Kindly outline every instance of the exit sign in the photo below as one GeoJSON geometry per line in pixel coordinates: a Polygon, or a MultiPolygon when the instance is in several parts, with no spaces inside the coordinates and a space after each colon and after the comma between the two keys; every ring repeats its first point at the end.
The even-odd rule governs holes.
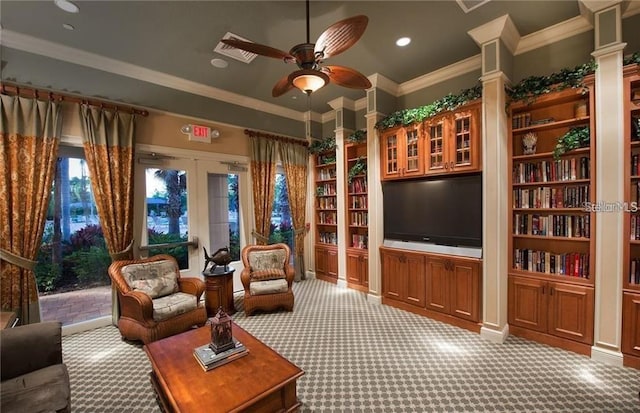
{"type": "Polygon", "coordinates": [[[211,143],[211,128],[206,126],[196,125],[192,124],[187,128],[190,141],[194,141],[206,143],[211,143]]]}

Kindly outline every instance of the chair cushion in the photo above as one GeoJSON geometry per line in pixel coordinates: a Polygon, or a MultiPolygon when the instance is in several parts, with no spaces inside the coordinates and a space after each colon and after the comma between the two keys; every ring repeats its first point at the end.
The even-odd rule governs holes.
{"type": "Polygon", "coordinates": [[[170,295],[158,298],[152,300],[153,310],[153,319],[156,321],[162,321],[167,319],[190,311],[197,308],[197,297],[191,294],[179,292],[170,295]]]}
{"type": "Polygon", "coordinates": [[[61,410],[68,406],[70,402],[70,388],[68,371],[64,364],[57,364],[10,379],[1,382],[0,410],[4,412],[51,412],[61,410]]]}
{"type": "Polygon", "coordinates": [[[284,279],[277,279],[273,280],[254,281],[250,283],[250,295],[262,295],[271,294],[284,293],[288,291],[288,282],[284,279]]]}
{"type": "Polygon", "coordinates": [[[135,291],[140,291],[145,293],[153,299],[166,296],[179,291],[177,270],[174,261],[166,260],[152,262],[132,264],[124,266],[121,270],[123,277],[129,286],[135,291]]]}
{"type": "Polygon", "coordinates": [[[273,249],[275,250],[261,251],[254,251],[249,253],[248,256],[249,265],[251,269],[251,278],[259,280],[271,279],[286,278],[284,268],[286,257],[286,251],[283,249],[273,249]]]}

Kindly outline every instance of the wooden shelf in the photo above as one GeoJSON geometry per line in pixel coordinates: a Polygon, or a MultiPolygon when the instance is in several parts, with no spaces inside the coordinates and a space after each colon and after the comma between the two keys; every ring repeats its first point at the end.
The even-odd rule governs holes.
{"type": "Polygon", "coordinates": [[[590,183],[590,179],[574,179],[576,180],[554,181],[548,181],[520,183],[513,183],[512,185],[513,187],[528,186],[545,186],[566,185],[571,184],[590,183]]]}
{"type": "Polygon", "coordinates": [[[579,237],[572,237],[550,236],[538,235],[516,234],[512,234],[513,238],[534,239],[544,240],[557,241],[580,242],[589,242],[591,238],[579,237]]]}
{"type": "Polygon", "coordinates": [[[588,124],[590,120],[589,116],[583,117],[563,120],[559,121],[554,121],[535,125],[531,125],[523,128],[513,129],[512,134],[522,134],[528,132],[532,132],[545,130],[571,126],[583,124],[588,124]]]}
{"type": "MultiPolygon", "coordinates": [[[[544,153],[539,153],[528,155],[517,155],[512,157],[513,161],[518,161],[535,159],[550,158],[554,157],[552,152],[542,152],[544,153]]],[[[570,151],[561,155],[560,158],[565,158],[570,157],[576,155],[585,155],[590,153],[590,147],[586,147],[584,148],[577,148],[570,151]]]]}
{"type": "Polygon", "coordinates": [[[529,211],[536,212],[547,212],[551,213],[555,211],[556,212],[581,212],[585,214],[586,214],[590,213],[583,208],[513,208],[514,213],[515,212],[525,212],[529,211]]]}
{"type": "Polygon", "coordinates": [[[582,278],[573,276],[556,274],[550,273],[544,273],[532,271],[520,270],[512,268],[509,271],[509,275],[521,276],[554,281],[573,284],[577,284],[589,286],[592,286],[591,278],[582,278]]]}

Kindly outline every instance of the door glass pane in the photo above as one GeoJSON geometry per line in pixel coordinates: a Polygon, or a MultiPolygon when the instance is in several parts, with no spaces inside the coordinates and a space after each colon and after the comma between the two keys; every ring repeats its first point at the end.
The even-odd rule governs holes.
{"type": "Polygon", "coordinates": [[[269,244],[280,243],[284,243],[288,245],[293,252],[294,237],[286,181],[285,175],[281,172],[276,172],[276,178],[274,202],[272,212],[269,239],[269,244]]]}
{"type": "MultiPolygon", "coordinates": [[[[173,244],[188,241],[187,176],[186,171],[169,169],[146,168],[146,190],[147,230],[149,246],[163,244],[173,244]]],[[[167,245],[149,249],[149,256],[160,254],[168,254],[176,258],[180,269],[188,269],[188,247],[184,245],[167,245]]]]}
{"type": "Polygon", "coordinates": [[[206,247],[211,255],[221,248],[228,247],[233,261],[240,261],[240,232],[239,209],[238,174],[222,174],[208,173],[208,180],[209,204],[209,233],[210,245],[206,247]]]}

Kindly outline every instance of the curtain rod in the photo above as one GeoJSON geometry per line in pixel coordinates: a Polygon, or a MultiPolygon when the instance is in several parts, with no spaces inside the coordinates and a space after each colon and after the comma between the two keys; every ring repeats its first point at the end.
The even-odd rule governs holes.
{"type": "Polygon", "coordinates": [[[3,94],[12,95],[16,95],[24,97],[29,97],[41,100],[64,101],[75,103],[86,104],[93,106],[100,107],[105,109],[125,112],[143,116],[148,116],[148,111],[139,109],[129,106],[125,106],[99,100],[84,98],[50,91],[46,90],[9,84],[2,82],[0,85],[0,92],[3,94]]]}
{"type": "Polygon", "coordinates": [[[273,135],[256,131],[245,129],[244,131],[245,135],[252,137],[264,138],[273,140],[302,145],[303,146],[307,146],[309,145],[308,141],[304,140],[286,137],[277,135],[273,135]]]}

